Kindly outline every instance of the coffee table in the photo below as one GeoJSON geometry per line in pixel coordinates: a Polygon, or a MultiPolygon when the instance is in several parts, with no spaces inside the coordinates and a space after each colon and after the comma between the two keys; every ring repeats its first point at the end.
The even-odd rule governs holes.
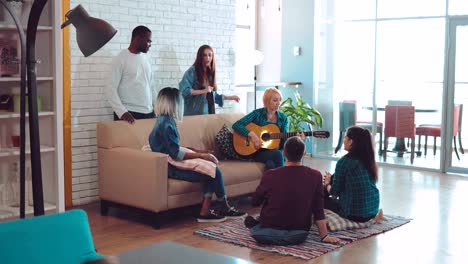
{"type": "Polygon", "coordinates": [[[197,263],[217,263],[224,264],[253,263],[248,261],[241,259],[191,247],[168,241],[157,243],[152,245],[128,251],[117,256],[119,259],[119,264],[164,264],[197,263]]]}

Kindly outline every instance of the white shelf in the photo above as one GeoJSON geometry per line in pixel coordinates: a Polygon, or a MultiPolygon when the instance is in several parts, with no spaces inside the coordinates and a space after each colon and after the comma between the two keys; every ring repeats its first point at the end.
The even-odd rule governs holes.
{"type": "MultiPolygon", "coordinates": [[[[0,77],[0,82],[17,82],[21,81],[20,77],[0,77]]],[[[36,80],[39,81],[52,81],[55,79],[52,77],[37,77],[36,80]]]]}
{"type": "MultiPolygon", "coordinates": [[[[48,1],[42,12],[36,37],[36,59],[42,62],[37,68],[37,94],[42,100],[42,111],[38,112],[40,139],[42,144],[40,148],[43,177],[43,190],[44,200],[48,202],[45,209],[56,209],[56,211],[64,211],[65,200],[64,189],[63,140],[63,97],[62,80],[63,76],[62,45],[62,33],[60,29],[62,13],[62,1],[48,1]]],[[[2,182],[2,177],[10,168],[12,161],[19,158],[20,152],[18,147],[11,147],[11,136],[19,126],[20,116],[19,112],[0,112],[0,185],[2,182]]],[[[19,74],[0,77],[0,94],[14,94],[21,81],[19,74]]],[[[20,42],[16,27],[12,22],[0,21],[0,38],[7,37],[20,42]]],[[[4,207],[0,201],[0,220],[7,217],[18,218],[19,208],[4,207]],[[11,210],[13,214],[7,213],[11,210]]],[[[22,29],[27,28],[24,22],[28,20],[23,9],[20,19],[22,29]]],[[[26,162],[30,162],[31,157],[28,139],[26,145],[26,162]]],[[[0,4],[0,12],[5,12],[5,8],[0,4]]],[[[32,212],[31,208],[28,207],[28,212],[32,212]]],[[[17,55],[21,53],[18,49],[17,55]]],[[[27,117],[26,122],[29,122],[27,117]]]]}
{"type": "MultiPolygon", "coordinates": [[[[2,157],[6,157],[19,156],[20,152],[19,147],[3,148],[3,146],[0,150],[0,158],[2,157]]],[[[55,150],[55,148],[54,147],[42,145],[40,149],[40,152],[43,153],[50,152],[54,152],[55,150]]],[[[26,154],[30,154],[30,148],[27,144],[26,147],[26,154]]]]}
{"type": "MultiPolygon", "coordinates": [[[[19,206],[14,206],[16,207],[4,205],[0,205],[0,220],[2,219],[11,218],[15,218],[19,217],[19,206]]],[[[56,206],[55,205],[44,202],[44,210],[47,211],[52,210],[56,210],[56,206]]],[[[33,207],[28,204],[27,204],[25,209],[25,213],[28,214],[32,214],[34,210],[33,211],[33,207]]]]}
{"type": "MultiPolygon", "coordinates": [[[[20,118],[20,113],[14,112],[0,112],[0,119],[16,118],[20,118]]],[[[55,114],[55,112],[47,111],[42,111],[37,114],[40,116],[54,116],[55,114]]],[[[30,114],[26,113],[26,117],[30,116],[28,115],[30,114]]]]}

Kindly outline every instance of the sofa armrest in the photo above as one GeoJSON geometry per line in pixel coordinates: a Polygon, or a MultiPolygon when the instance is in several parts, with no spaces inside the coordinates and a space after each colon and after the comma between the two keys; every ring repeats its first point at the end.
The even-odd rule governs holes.
{"type": "Polygon", "coordinates": [[[101,199],[120,203],[156,212],[167,210],[168,204],[167,199],[168,177],[167,166],[168,168],[167,155],[155,152],[147,152],[135,149],[121,147],[112,149],[98,148],[99,184],[99,195],[101,199]]]}

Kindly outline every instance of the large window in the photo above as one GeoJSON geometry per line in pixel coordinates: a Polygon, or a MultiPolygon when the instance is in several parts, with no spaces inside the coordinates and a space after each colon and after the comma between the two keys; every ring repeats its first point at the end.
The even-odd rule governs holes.
{"type": "MultiPolygon", "coordinates": [[[[329,98],[333,103],[333,115],[326,118],[333,118],[333,123],[328,120],[326,129],[332,131],[333,138],[327,142],[327,146],[320,145],[316,151],[318,155],[340,157],[346,152],[339,148],[340,120],[339,103],[348,100],[356,102],[356,114],[357,120],[365,121],[384,122],[384,107],[391,101],[409,101],[416,109],[415,124],[441,124],[444,102],[444,75],[446,24],[451,15],[468,15],[468,7],[464,0],[360,0],[356,1],[338,0],[320,0],[317,5],[315,22],[317,31],[315,36],[316,58],[316,72],[315,77],[319,84],[319,98],[329,98]]],[[[438,169],[440,164],[438,160],[439,156],[432,156],[432,149],[428,155],[416,158],[413,165],[438,169]]],[[[386,162],[411,165],[405,154],[401,157],[389,153],[386,162]]],[[[468,72],[468,67],[457,66],[457,71],[468,72]]],[[[468,99],[456,98],[457,103],[468,103],[468,99]]],[[[375,142],[377,147],[381,142],[376,132],[375,142]]],[[[438,137],[435,148],[442,147],[438,137]]],[[[383,162],[382,157],[377,154],[377,160],[383,162]]],[[[373,131],[377,132],[375,122],[373,131]]],[[[389,145],[395,144],[394,139],[389,145]]]]}
{"type": "Polygon", "coordinates": [[[252,97],[248,95],[253,93],[254,73],[254,65],[252,61],[252,55],[255,48],[255,43],[256,25],[255,21],[256,9],[256,0],[238,0],[236,3],[236,24],[235,47],[235,74],[236,94],[241,98],[240,102],[235,105],[234,111],[246,113],[252,108],[254,103],[252,97]]]}

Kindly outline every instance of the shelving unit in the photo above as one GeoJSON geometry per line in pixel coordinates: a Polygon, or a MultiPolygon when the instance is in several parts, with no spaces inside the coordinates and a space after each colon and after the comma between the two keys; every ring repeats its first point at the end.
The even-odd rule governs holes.
{"type": "MultiPolygon", "coordinates": [[[[42,109],[39,113],[39,120],[44,199],[45,210],[64,211],[64,206],[63,131],[62,123],[63,119],[62,112],[62,56],[60,22],[61,12],[61,1],[48,1],[41,15],[36,38],[36,58],[39,62],[37,66],[37,93],[41,100],[42,109]]],[[[0,112],[0,219],[19,217],[19,207],[11,205],[12,198],[8,196],[5,187],[12,174],[11,164],[19,161],[19,148],[13,146],[12,136],[18,134],[20,114],[16,112],[0,112]]],[[[0,6],[0,28],[0,38],[7,38],[19,41],[18,34],[10,19],[5,18],[9,15],[2,5],[0,6]]],[[[17,74],[13,74],[6,76],[0,76],[0,95],[12,95],[18,93],[20,84],[19,70],[17,74]]],[[[26,28],[28,15],[32,0],[26,0],[24,4],[14,3],[18,5],[24,5],[23,8],[17,8],[24,28],[26,28]]],[[[26,159],[29,163],[29,137],[28,124],[26,124],[26,159]]],[[[26,198],[26,214],[32,213],[32,208],[26,198]]],[[[20,54],[18,49],[18,59],[20,54]]],[[[29,175],[25,175],[28,180],[29,175]]],[[[30,188],[30,184],[25,186],[30,188]]]]}

